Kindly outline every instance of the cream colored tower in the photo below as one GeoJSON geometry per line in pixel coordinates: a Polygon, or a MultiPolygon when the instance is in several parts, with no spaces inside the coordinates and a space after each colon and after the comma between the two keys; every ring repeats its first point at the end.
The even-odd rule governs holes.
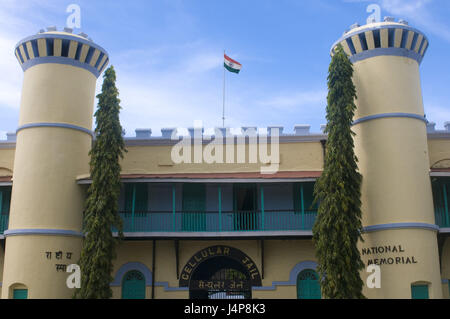
{"type": "MultiPolygon", "coordinates": [[[[359,161],[358,166],[363,177],[362,190],[362,199],[363,225],[365,229],[363,236],[365,242],[360,245],[363,261],[367,264],[374,263],[381,265],[381,289],[364,287],[364,294],[370,298],[412,298],[412,290],[419,284],[422,294],[427,285],[429,298],[442,298],[442,293],[437,238],[438,228],[435,224],[430,179],[426,127],[420,81],[419,66],[428,47],[428,41],[424,34],[413,28],[403,21],[397,23],[386,17],[384,22],[360,26],[356,25],[332,46],[332,55],[337,44],[341,44],[355,67],[353,79],[357,92],[357,108],[352,129],[355,133],[355,151],[359,161]]],[[[368,274],[364,271],[361,276],[365,282],[368,274]]]]}
{"type": "Polygon", "coordinates": [[[93,134],[91,130],[96,81],[108,63],[108,56],[105,50],[83,36],[73,35],[69,29],[64,32],[57,32],[54,28],[47,32],[43,32],[20,41],[16,47],[15,54],[24,72],[24,78],[15,156],[9,230],[5,232],[6,245],[2,292],[2,298],[13,298],[15,289],[27,289],[28,298],[70,298],[74,292],[66,287],[67,274],[64,267],[79,260],[82,238],[82,216],[84,201],[83,191],[76,182],[76,177],[89,171],[89,155],[93,134]]]}

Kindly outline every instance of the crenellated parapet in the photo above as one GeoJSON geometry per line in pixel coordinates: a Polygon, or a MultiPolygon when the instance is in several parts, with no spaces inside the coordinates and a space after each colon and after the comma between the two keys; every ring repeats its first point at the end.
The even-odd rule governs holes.
{"type": "Polygon", "coordinates": [[[103,48],[96,44],[83,33],[76,35],[71,33],[71,29],[65,28],[64,31],[56,31],[56,28],[48,28],[47,33],[42,30],[37,34],[26,38],[22,40],[16,45],[15,52],[16,57],[24,72],[29,68],[44,63],[52,63],[68,65],[85,69],[90,72],[98,78],[109,63],[108,53],[103,48]]]}
{"type": "Polygon", "coordinates": [[[385,17],[384,22],[372,23],[361,26],[357,24],[352,25],[349,30],[345,32],[341,38],[333,44],[331,51],[331,55],[333,55],[338,44],[342,45],[345,52],[353,63],[377,56],[398,56],[411,58],[420,64],[429,46],[429,42],[426,36],[418,30],[408,25],[407,21],[401,20],[395,22],[393,18],[385,17]]]}

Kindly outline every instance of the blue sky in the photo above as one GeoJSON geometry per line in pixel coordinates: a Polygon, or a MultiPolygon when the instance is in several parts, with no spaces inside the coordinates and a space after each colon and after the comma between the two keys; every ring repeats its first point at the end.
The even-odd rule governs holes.
{"type": "MultiPolygon", "coordinates": [[[[356,22],[364,25],[367,18],[366,7],[372,3],[378,3],[382,9],[381,15],[405,19],[428,36],[431,45],[421,66],[423,97],[427,118],[437,123],[436,129],[443,129],[444,122],[450,120],[450,0],[382,0],[378,1],[338,0],[151,0],[44,0],[0,0],[0,139],[4,139],[6,132],[15,131],[18,121],[23,74],[13,54],[15,44],[24,37],[37,33],[39,29],[54,25],[61,29],[66,25],[66,8],[71,2],[81,6],[81,28],[74,32],[84,32],[109,52],[111,62],[116,70],[121,101],[121,122],[128,136],[133,136],[135,128],[152,128],[154,136],[159,135],[161,127],[192,127],[195,120],[202,120],[206,129],[221,126],[223,65],[223,51],[244,65],[240,74],[227,73],[226,114],[227,127],[283,125],[286,133],[293,132],[294,124],[310,124],[313,132],[320,132],[320,124],[324,124],[327,88],[326,78],[330,59],[329,48],[350,25],[356,22]]],[[[99,91],[102,81],[100,77],[97,87],[99,91]]]]}

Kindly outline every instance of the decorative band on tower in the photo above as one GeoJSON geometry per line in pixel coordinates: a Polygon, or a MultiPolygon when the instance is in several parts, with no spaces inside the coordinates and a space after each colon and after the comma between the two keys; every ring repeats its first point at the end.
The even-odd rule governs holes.
{"type": "Polygon", "coordinates": [[[361,27],[356,24],[351,30],[344,33],[343,37],[334,43],[331,50],[331,55],[333,56],[337,45],[341,44],[344,50],[349,57],[352,63],[376,56],[396,56],[407,57],[415,60],[420,64],[426,52],[429,45],[429,41],[423,33],[416,29],[407,25],[406,22],[397,23],[389,20],[387,22],[375,23],[365,25],[361,27]]]}
{"type": "Polygon", "coordinates": [[[69,65],[86,69],[98,78],[109,63],[109,59],[106,50],[92,42],[80,36],[64,32],[46,32],[25,38],[16,45],[15,54],[24,72],[29,68],[35,65],[46,63],[52,63],[69,65]]]}

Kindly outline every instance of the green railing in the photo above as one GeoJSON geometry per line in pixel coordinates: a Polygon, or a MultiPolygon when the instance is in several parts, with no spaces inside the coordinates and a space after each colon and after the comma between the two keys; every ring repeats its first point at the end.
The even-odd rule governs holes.
{"type": "Polygon", "coordinates": [[[0,235],[3,235],[4,231],[8,229],[9,219],[9,215],[5,215],[1,214],[0,217],[0,235]]]}
{"type": "Polygon", "coordinates": [[[164,211],[135,211],[133,215],[132,211],[120,212],[123,222],[123,232],[219,232],[264,231],[280,231],[311,230],[316,217],[316,211],[312,211],[296,212],[292,210],[282,210],[270,211],[204,211],[200,212],[164,211]]]}

